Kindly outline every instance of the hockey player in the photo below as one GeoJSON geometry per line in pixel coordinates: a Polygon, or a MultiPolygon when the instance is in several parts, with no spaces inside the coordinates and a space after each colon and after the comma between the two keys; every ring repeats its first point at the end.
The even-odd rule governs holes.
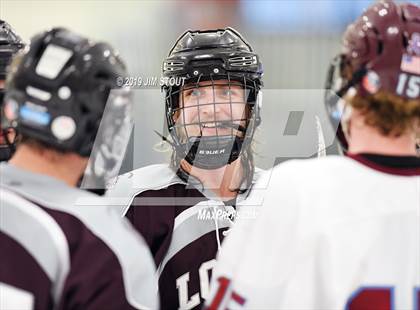
{"type": "MultiPolygon", "coordinates": [[[[214,271],[211,293],[207,303],[209,309],[419,309],[420,303],[420,159],[416,157],[415,135],[420,123],[420,8],[410,4],[397,4],[391,1],[381,1],[370,7],[349,27],[344,35],[342,52],[335,63],[337,74],[330,74],[332,90],[343,99],[336,100],[337,96],[327,96],[327,105],[332,117],[342,114],[341,124],[348,147],[348,157],[328,156],[322,159],[292,160],[273,169],[268,189],[258,217],[253,223],[242,221],[235,226],[223,244],[219,262],[214,271]]],[[[255,191],[261,186],[258,181],[255,191]]]]}
{"type": "MultiPolygon", "coordinates": [[[[0,20],[0,108],[3,101],[6,76],[6,68],[10,63],[13,57],[18,51],[24,47],[24,44],[20,37],[16,34],[7,22],[0,20]]],[[[15,148],[16,131],[10,127],[8,128],[0,129],[0,161],[7,161],[11,156],[15,148]]]]}
{"type": "Polygon", "coordinates": [[[164,88],[167,126],[173,151],[170,165],[154,165],[138,169],[121,177],[107,195],[113,198],[126,196],[130,199],[122,212],[143,235],[151,249],[158,267],[160,296],[162,309],[198,309],[209,293],[209,281],[217,252],[221,242],[234,217],[236,203],[245,199],[258,174],[254,167],[251,143],[254,132],[260,121],[260,107],[259,103],[262,73],[262,66],[258,56],[238,32],[230,28],[217,30],[199,31],[186,31],[176,42],[163,64],[163,76],[167,82],[164,88]],[[184,80],[182,87],[170,81],[184,80]]]}
{"type": "Polygon", "coordinates": [[[127,126],[131,105],[127,90],[116,88],[116,77],[126,75],[125,66],[112,47],[105,43],[96,43],[62,28],[56,28],[33,37],[28,53],[15,57],[6,89],[3,124],[16,126],[22,138],[12,159],[0,165],[0,187],[1,209],[0,236],[0,309],[158,309],[157,284],[153,260],[146,245],[139,235],[118,214],[105,207],[100,197],[77,187],[86,168],[92,180],[102,179],[120,164],[118,160],[122,141],[126,140],[130,133],[127,126]]]}

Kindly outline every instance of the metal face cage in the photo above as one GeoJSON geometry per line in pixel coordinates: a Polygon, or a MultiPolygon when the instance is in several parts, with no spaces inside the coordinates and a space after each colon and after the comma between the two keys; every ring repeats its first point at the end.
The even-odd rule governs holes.
{"type": "Polygon", "coordinates": [[[166,104],[166,115],[169,132],[172,138],[178,160],[185,159],[191,164],[197,167],[207,169],[215,169],[231,163],[240,157],[242,152],[250,146],[255,130],[260,122],[260,108],[257,102],[259,87],[256,82],[240,74],[227,73],[216,75],[200,75],[192,79],[188,79],[184,85],[179,87],[168,87],[165,100],[166,104]]]}

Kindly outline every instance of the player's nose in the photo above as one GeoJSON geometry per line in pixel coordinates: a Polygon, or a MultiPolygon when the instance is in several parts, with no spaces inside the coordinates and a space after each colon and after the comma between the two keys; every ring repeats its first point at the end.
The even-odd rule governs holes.
{"type": "Polygon", "coordinates": [[[200,109],[200,113],[207,115],[219,114],[220,110],[220,106],[217,104],[216,99],[213,92],[208,90],[202,98],[200,98],[200,103],[199,107],[200,109]]]}

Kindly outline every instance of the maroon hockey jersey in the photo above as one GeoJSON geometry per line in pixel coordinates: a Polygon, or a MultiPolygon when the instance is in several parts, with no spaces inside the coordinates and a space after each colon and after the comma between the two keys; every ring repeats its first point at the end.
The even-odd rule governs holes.
{"type": "Polygon", "coordinates": [[[3,163],[0,167],[1,180],[0,263],[0,309],[7,309],[154,309],[158,309],[157,288],[154,264],[146,245],[139,235],[113,211],[103,205],[103,201],[97,196],[81,190],[69,187],[63,183],[50,177],[31,173],[3,163]]]}
{"type": "MultiPolygon", "coordinates": [[[[213,196],[211,192],[202,188],[199,183],[191,178],[188,184],[178,177],[172,169],[166,165],[153,165],[138,169],[119,177],[113,186],[108,190],[107,195],[116,204],[122,205],[121,213],[127,217],[136,229],[142,233],[152,252],[158,269],[159,283],[159,290],[162,309],[199,309],[209,293],[209,284],[212,270],[215,264],[215,258],[222,241],[232,223],[233,217],[235,213],[234,202],[224,203],[213,196]]],[[[245,199],[247,192],[238,196],[237,201],[245,199]]]]}

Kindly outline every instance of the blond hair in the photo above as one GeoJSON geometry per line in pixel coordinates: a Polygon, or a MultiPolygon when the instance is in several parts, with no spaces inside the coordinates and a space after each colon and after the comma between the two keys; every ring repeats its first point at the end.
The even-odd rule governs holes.
{"type": "Polygon", "coordinates": [[[417,132],[420,124],[420,98],[416,99],[404,99],[391,93],[383,91],[379,91],[378,93],[366,96],[365,97],[358,94],[352,97],[347,99],[347,101],[353,108],[358,110],[364,115],[366,124],[379,130],[381,134],[388,136],[397,137],[410,132],[417,132]]]}

